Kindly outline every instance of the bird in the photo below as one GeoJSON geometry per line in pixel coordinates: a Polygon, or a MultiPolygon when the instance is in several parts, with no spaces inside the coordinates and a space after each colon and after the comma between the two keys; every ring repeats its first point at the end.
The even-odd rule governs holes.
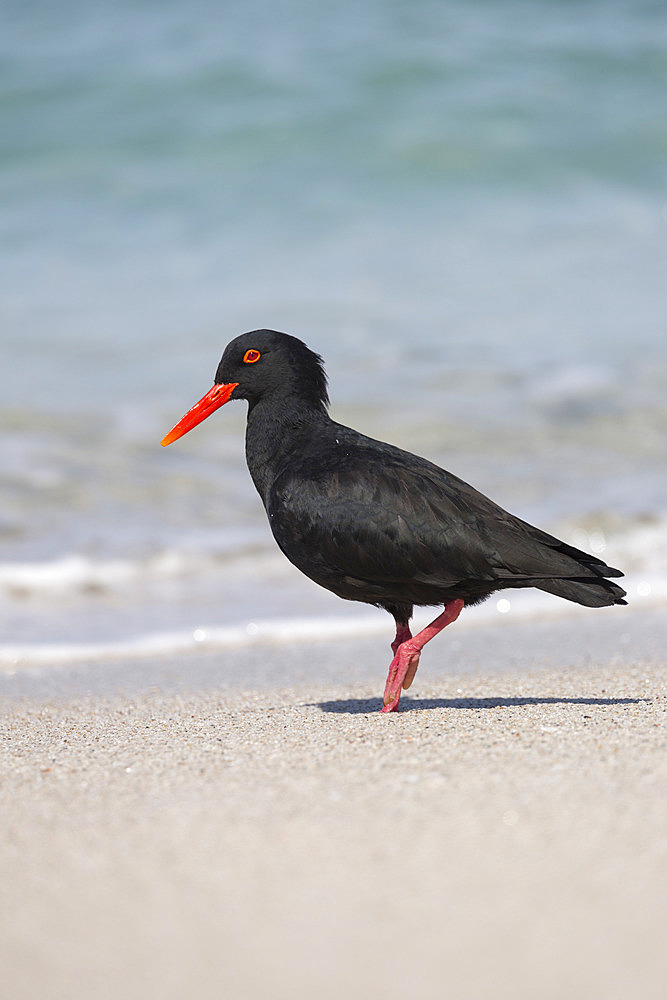
{"type": "Polygon", "coordinates": [[[624,573],[511,514],[461,479],[428,460],[340,424],[331,418],[323,359],[295,336],[262,328],[237,336],[225,347],[212,387],[161,440],[163,447],[178,439],[230,400],[248,401],[245,450],[249,473],[263,503],[274,539],[288,560],[313,581],[343,599],[366,603],[386,610],[394,618],[396,630],[381,712],[397,711],[402,691],[412,685],[424,646],[468,607],[501,590],[531,587],[591,608],[626,604],[624,590],[611,580],[624,573]],[[442,613],[414,636],[409,625],[415,607],[442,607],[442,613]]]}

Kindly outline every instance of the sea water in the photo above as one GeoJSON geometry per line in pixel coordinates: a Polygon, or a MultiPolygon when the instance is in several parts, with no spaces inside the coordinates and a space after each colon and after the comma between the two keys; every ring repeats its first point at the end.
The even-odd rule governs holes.
{"type": "MultiPolygon", "coordinates": [[[[667,21],[663,4],[644,2],[357,0],[228,4],[142,0],[89,3],[8,0],[0,17],[0,292],[2,360],[0,407],[0,653],[5,665],[113,649],[119,655],[289,635],[309,636],[327,620],[330,632],[390,626],[366,607],[342,603],[300,576],[277,551],[243,461],[244,404],[231,404],[170,449],[159,448],[161,435],[210,387],[223,346],[239,332],[265,326],[298,335],[326,359],[335,418],[443,464],[516,513],[627,570],[631,601],[664,601],[667,558],[667,156],[667,21]]],[[[510,594],[488,614],[533,607],[510,594]]]]}

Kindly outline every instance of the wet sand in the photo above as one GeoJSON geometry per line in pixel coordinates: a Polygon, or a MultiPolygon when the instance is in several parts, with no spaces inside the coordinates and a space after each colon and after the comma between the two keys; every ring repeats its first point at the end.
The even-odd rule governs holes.
{"type": "Polygon", "coordinates": [[[22,671],[4,678],[0,866],[2,992],[13,1000],[40,998],[169,998],[434,997],[661,998],[667,995],[667,670],[663,612],[581,615],[563,622],[461,631],[467,667],[444,665],[447,642],[428,650],[402,713],[384,717],[377,712],[386,650],[378,641],[257,649],[246,653],[253,689],[225,682],[219,655],[179,664],[88,665],[88,670],[22,671]],[[307,661],[318,663],[308,680],[307,661]]]}

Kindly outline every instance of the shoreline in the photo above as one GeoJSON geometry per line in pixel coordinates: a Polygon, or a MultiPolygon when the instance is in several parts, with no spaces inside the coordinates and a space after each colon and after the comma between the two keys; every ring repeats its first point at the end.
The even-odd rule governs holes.
{"type": "MultiPolygon", "coordinates": [[[[163,692],[232,691],[278,688],[314,688],[323,683],[345,686],[366,681],[381,695],[391,655],[388,645],[394,633],[389,616],[382,614],[370,634],[356,633],[352,621],[352,635],[324,633],[321,639],[308,638],[293,642],[265,638],[242,647],[199,648],[175,654],[169,651],[134,657],[93,656],[72,662],[3,664],[0,668],[0,698],[8,702],[23,698],[42,700],[120,694],[139,694],[158,689],[163,692]]],[[[663,602],[650,605],[595,609],[564,606],[564,613],[512,618],[500,616],[457,621],[425,648],[411,695],[417,694],[422,683],[440,683],[446,696],[451,673],[502,673],[509,669],[542,670],[556,667],[559,663],[576,668],[595,662],[608,663],[628,660],[663,663],[667,643],[667,619],[663,602]]]]}

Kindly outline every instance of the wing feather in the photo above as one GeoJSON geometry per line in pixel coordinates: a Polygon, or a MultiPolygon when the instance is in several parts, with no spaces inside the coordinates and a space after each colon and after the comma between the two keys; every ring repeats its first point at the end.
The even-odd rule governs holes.
{"type": "Polygon", "coordinates": [[[515,517],[462,480],[426,460],[376,441],[336,424],[336,449],[327,454],[306,452],[294,457],[274,482],[267,500],[267,511],[276,541],[289,559],[310,578],[343,597],[379,603],[434,604],[460,591],[473,601],[504,587],[535,585],[558,593],[559,580],[600,581],[615,594],[623,591],[602,578],[623,575],[602,562],[515,517]]]}

